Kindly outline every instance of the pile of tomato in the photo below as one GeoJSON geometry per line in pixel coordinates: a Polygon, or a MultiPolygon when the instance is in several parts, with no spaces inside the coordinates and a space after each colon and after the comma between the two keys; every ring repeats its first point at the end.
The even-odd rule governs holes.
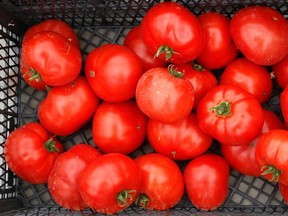
{"type": "Polygon", "coordinates": [[[9,168],[21,178],[33,184],[47,184],[50,194],[58,205],[71,210],[90,208],[97,212],[112,214],[120,211],[133,204],[152,210],[166,210],[175,206],[186,192],[194,207],[204,210],[212,210],[221,205],[227,197],[230,167],[245,175],[263,177],[270,181],[278,182],[280,191],[286,201],[288,200],[288,133],[287,128],[288,112],[288,21],[280,12],[265,6],[251,6],[240,9],[230,18],[218,12],[207,12],[197,16],[179,3],[163,2],[149,8],[140,25],[131,29],[122,44],[107,44],[97,47],[88,54],[83,62],[79,41],[71,27],[61,20],[46,20],[28,29],[23,39],[20,63],[22,77],[32,87],[47,92],[47,96],[40,103],[38,110],[39,121],[27,123],[11,133],[5,142],[5,158],[9,168]],[[65,151],[57,136],[67,136],[77,132],[91,121],[93,141],[97,148],[85,143],[80,143],[65,151]],[[282,88],[280,104],[283,119],[271,111],[263,109],[263,104],[269,100],[275,82],[282,88]],[[155,151],[132,159],[130,154],[141,147],[146,139],[155,151]],[[209,151],[214,140],[222,147],[220,153],[213,153],[209,151]],[[178,166],[177,161],[187,161],[183,170],[178,166]],[[272,82],[271,73],[272,69],[277,81],[272,82]],[[222,70],[219,78],[213,72],[222,70]]]}

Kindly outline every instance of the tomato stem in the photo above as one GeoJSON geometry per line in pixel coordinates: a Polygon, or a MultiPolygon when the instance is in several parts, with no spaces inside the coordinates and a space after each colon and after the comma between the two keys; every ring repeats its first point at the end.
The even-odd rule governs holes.
{"type": "Polygon", "coordinates": [[[127,201],[128,199],[132,200],[133,197],[132,197],[131,193],[135,193],[137,191],[133,190],[124,190],[117,194],[117,198],[118,206],[121,207],[125,207],[129,206],[128,202],[127,201]]]}
{"type": "Polygon", "coordinates": [[[56,145],[56,141],[55,143],[54,138],[56,136],[53,136],[49,138],[44,144],[45,149],[49,152],[55,152],[55,151],[59,153],[60,153],[60,150],[54,145],[56,145]]]}
{"type": "Polygon", "coordinates": [[[200,72],[202,72],[204,70],[202,66],[199,64],[194,64],[193,67],[194,69],[200,72]]]}
{"type": "Polygon", "coordinates": [[[32,73],[32,76],[28,79],[29,81],[36,80],[34,81],[39,82],[41,81],[41,77],[39,73],[33,68],[31,67],[29,71],[28,69],[27,73],[26,71],[23,76],[25,77],[26,76],[30,73],[32,73]]]}
{"type": "Polygon", "coordinates": [[[263,166],[261,169],[261,171],[264,171],[260,174],[262,175],[266,175],[270,174],[272,175],[270,180],[268,181],[274,182],[278,182],[279,178],[281,174],[281,170],[278,169],[272,165],[266,165],[268,166],[263,166]]]}
{"type": "Polygon", "coordinates": [[[184,72],[177,71],[177,68],[174,68],[175,65],[171,64],[169,65],[168,66],[168,70],[170,74],[177,78],[182,78],[184,76],[184,72]]]}
{"type": "Polygon", "coordinates": [[[175,51],[171,48],[167,46],[163,45],[159,47],[154,57],[154,58],[158,57],[163,53],[167,54],[165,56],[165,60],[167,61],[171,58],[173,54],[179,54],[179,53],[175,51]]]}
{"type": "Polygon", "coordinates": [[[228,101],[224,101],[215,106],[210,108],[210,110],[216,111],[214,112],[219,116],[226,117],[224,116],[229,116],[231,113],[231,103],[228,101]]]}
{"type": "Polygon", "coordinates": [[[146,208],[148,203],[149,203],[150,199],[149,198],[146,194],[139,194],[136,199],[135,203],[141,207],[144,208],[146,208]]]}

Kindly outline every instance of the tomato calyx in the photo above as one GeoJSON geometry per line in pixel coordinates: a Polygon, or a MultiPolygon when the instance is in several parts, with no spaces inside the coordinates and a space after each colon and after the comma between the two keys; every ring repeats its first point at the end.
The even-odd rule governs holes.
{"type": "Polygon", "coordinates": [[[154,58],[158,57],[163,53],[165,53],[165,59],[166,61],[170,59],[171,58],[173,54],[179,54],[179,53],[175,51],[171,48],[165,45],[163,45],[159,47],[154,57],[154,58]]]}
{"type": "Polygon", "coordinates": [[[221,102],[217,105],[210,108],[209,110],[213,110],[217,115],[221,117],[225,117],[231,115],[231,103],[228,101],[223,101],[221,102]]]}
{"type": "Polygon", "coordinates": [[[33,68],[31,67],[29,71],[28,69],[27,73],[26,71],[23,76],[25,77],[26,76],[31,73],[32,73],[32,76],[27,80],[31,81],[36,80],[34,81],[39,82],[41,81],[41,77],[39,73],[33,68]]]}
{"type": "Polygon", "coordinates": [[[132,197],[131,193],[135,193],[137,191],[135,190],[124,190],[122,191],[117,194],[117,198],[118,206],[122,208],[122,207],[126,207],[129,206],[128,202],[126,201],[131,200],[132,200],[133,197],[132,197]]]}
{"type": "Polygon", "coordinates": [[[149,197],[145,194],[139,194],[137,197],[135,202],[136,204],[137,205],[143,208],[146,208],[149,201],[150,201],[149,197]]]}
{"type": "Polygon", "coordinates": [[[260,174],[262,175],[266,175],[271,174],[271,179],[268,181],[274,182],[278,182],[280,176],[282,172],[274,166],[272,165],[266,165],[268,166],[263,166],[261,169],[261,171],[264,171],[260,174]]]}
{"type": "Polygon", "coordinates": [[[59,153],[60,153],[60,150],[55,146],[56,144],[56,142],[52,139],[56,136],[53,136],[49,138],[44,144],[45,149],[49,152],[55,152],[55,151],[59,153]]]}
{"type": "Polygon", "coordinates": [[[184,76],[184,72],[181,72],[177,70],[178,69],[173,67],[176,65],[171,64],[169,65],[168,66],[168,70],[170,74],[176,78],[182,78],[184,76]]]}
{"type": "Polygon", "coordinates": [[[194,64],[193,67],[194,69],[200,72],[201,72],[205,69],[199,64],[194,64]]]}

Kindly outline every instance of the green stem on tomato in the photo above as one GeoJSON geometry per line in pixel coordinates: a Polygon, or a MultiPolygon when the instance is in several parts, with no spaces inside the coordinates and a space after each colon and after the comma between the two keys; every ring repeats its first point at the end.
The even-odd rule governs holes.
{"type": "Polygon", "coordinates": [[[117,198],[118,206],[121,207],[125,207],[129,206],[128,201],[127,203],[128,199],[132,200],[133,197],[132,197],[131,193],[135,193],[137,191],[133,190],[125,190],[123,191],[122,191],[117,194],[117,198]]]}
{"type": "Polygon", "coordinates": [[[174,68],[174,66],[175,65],[171,64],[169,66],[168,64],[168,69],[169,73],[175,77],[176,78],[182,78],[184,76],[184,72],[181,72],[176,69],[178,68],[174,68]]]}
{"type": "Polygon", "coordinates": [[[27,73],[26,71],[23,76],[25,77],[26,76],[30,73],[32,73],[31,77],[27,80],[31,81],[36,80],[34,81],[39,82],[41,81],[41,77],[39,73],[33,68],[31,67],[29,71],[28,69],[27,73]]]}
{"type": "Polygon", "coordinates": [[[171,58],[173,54],[179,54],[179,53],[175,51],[171,48],[167,46],[163,45],[159,47],[154,57],[154,58],[158,57],[163,53],[165,53],[165,60],[167,61],[171,58]]]}
{"type": "Polygon", "coordinates": [[[208,110],[213,110],[218,116],[225,117],[231,115],[231,103],[228,101],[223,101],[221,102],[217,105],[213,107],[212,107],[208,110]]]}
{"type": "Polygon", "coordinates": [[[261,171],[264,171],[260,174],[263,175],[267,175],[271,174],[272,175],[270,180],[268,181],[274,182],[278,182],[279,179],[282,172],[274,166],[272,165],[266,165],[268,166],[263,166],[261,169],[261,171]]]}
{"type": "Polygon", "coordinates": [[[54,145],[56,145],[56,141],[55,143],[54,138],[56,136],[53,136],[49,138],[44,144],[45,149],[49,152],[55,152],[55,151],[59,153],[60,153],[60,150],[54,145]]]}
{"type": "Polygon", "coordinates": [[[146,208],[148,203],[149,203],[150,199],[149,198],[146,194],[139,194],[137,197],[135,202],[136,204],[137,205],[143,208],[146,208]]]}
{"type": "Polygon", "coordinates": [[[203,67],[199,64],[194,64],[193,67],[194,69],[200,72],[204,71],[203,70],[203,67]]]}

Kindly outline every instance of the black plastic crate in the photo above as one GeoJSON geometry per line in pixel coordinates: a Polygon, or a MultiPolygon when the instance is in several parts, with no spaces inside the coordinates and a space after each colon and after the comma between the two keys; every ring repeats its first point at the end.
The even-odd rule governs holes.
{"type": "MultiPolygon", "coordinates": [[[[5,162],[3,152],[5,141],[9,134],[18,127],[26,123],[37,120],[37,108],[39,103],[45,96],[45,92],[35,90],[24,83],[19,74],[19,58],[21,51],[21,39],[28,27],[49,18],[62,19],[72,26],[79,38],[84,61],[90,51],[96,47],[108,43],[122,43],[129,30],[140,23],[147,9],[161,1],[145,0],[126,0],[118,1],[86,0],[0,0],[0,93],[0,200],[0,214],[11,215],[93,215],[97,214],[89,209],[82,212],[71,212],[56,205],[50,196],[46,185],[32,185],[16,177],[8,168],[5,162]]],[[[185,194],[178,205],[171,210],[163,212],[149,211],[133,206],[119,213],[119,215],[137,215],[141,214],[154,215],[189,215],[193,213],[206,214],[217,214],[224,213],[229,215],[266,213],[271,214],[282,214],[287,212],[287,207],[277,188],[277,185],[262,178],[258,178],[242,175],[235,170],[231,170],[229,190],[229,195],[224,204],[211,212],[200,211],[193,207],[185,194]]],[[[283,0],[184,0],[179,2],[198,15],[207,11],[215,10],[230,17],[241,8],[250,5],[265,5],[278,9],[287,19],[288,15],[288,2],[283,0]]],[[[79,132],[67,137],[59,137],[67,149],[77,143],[89,143],[94,146],[91,135],[91,125],[88,125],[79,132]]],[[[281,111],[279,105],[279,98],[280,90],[274,82],[274,90],[270,100],[264,106],[281,116],[281,111]]],[[[153,151],[149,144],[143,144],[140,148],[130,155],[134,157],[153,151]]],[[[219,147],[215,142],[211,150],[219,153],[219,147]]],[[[180,167],[186,165],[179,162],[180,167]]]]}

